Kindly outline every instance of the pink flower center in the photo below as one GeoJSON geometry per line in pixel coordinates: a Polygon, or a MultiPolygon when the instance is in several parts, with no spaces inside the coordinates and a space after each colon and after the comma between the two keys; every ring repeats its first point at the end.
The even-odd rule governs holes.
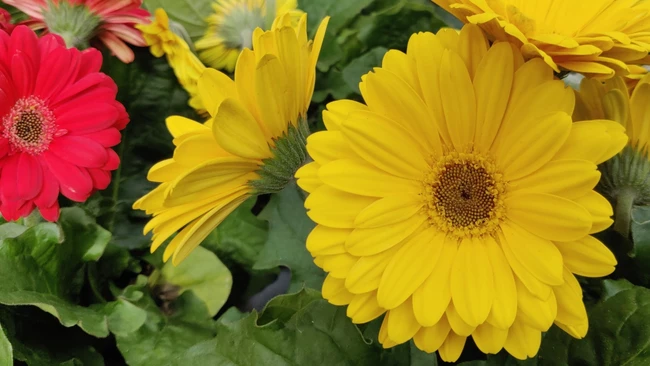
{"type": "Polygon", "coordinates": [[[3,118],[3,136],[10,141],[11,152],[24,152],[33,155],[37,155],[47,150],[53,138],[57,135],[58,127],[56,124],[54,115],[47,106],[44,100],[34,96],[18,99],[8,115],[3,118]]]}

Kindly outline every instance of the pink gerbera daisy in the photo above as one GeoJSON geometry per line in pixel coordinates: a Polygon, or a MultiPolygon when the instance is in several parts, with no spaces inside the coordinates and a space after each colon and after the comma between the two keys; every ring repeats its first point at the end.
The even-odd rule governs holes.
{"type": "Polygon", "coordinates": [[[6,220],[15,220],[29,214],[37,206],[45,220],[56,221],[59,215],[58,193],[74,201],[83,202],[96,190],[104,189],[110,184],[111,172],[119,166],[119,156],[110,148],[120,143],[121,131],[129,121],[125,108],[116,100],[117,88],[111,77],[99,72],[102,62],[101,53],[95,49],[80,51],[74,48],[68,49],[59,36],[47,35],[39,39],[35,33],[26,26],[17,26],[10,35],[0,30],[0,211],[6,220]]]}
{"type": "Polygon", "coordinates": [[[43,30],[60,35],[69,47],[87,48],[90,40],[94,37],[103,43],[123,62],[128,63],[134,61],[134,54],[127,44],[144,47],[146,43],[140,32],[134,28],[135,24],[149,23],[150,13],[142,8],[142,0],[4,0],[4,2],[17,8],[32,18],[24,23],[35,30],[43,30]]]}

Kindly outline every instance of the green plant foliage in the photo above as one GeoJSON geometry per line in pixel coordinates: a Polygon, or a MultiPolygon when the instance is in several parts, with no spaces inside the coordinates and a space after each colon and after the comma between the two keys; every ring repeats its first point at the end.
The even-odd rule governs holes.
{"type": "Polygon", "coordinates": [[[229,271],[213,253],[203,247],[198,247],[181,263],[175,267],[171,262],[167,262],[159,272],[155,272],[152,276],[155,286],[169,286],[176,287],[179,294],[185,293],[183,292],[190,290],[200,299],[204,302],[210,315],[214,316],[224,304],[230,293],[232,282],[232,277],[229,271]]]}
{"type": "Polygon", "coordinates": [[[13,350],[12,346],[0,324],[0,366],[13,366],[13,350]]]}
{"type": "Polygon", "coordinates": [[[158,8],[163,8],[171,19],[179,23],[184,27],[192,41],[196,42],[199,39],[204,35],[207,24],[205,20],[213,11],[211,5],[214,0],[144,0],[144,6],[153,13],[158,8]]]}
{"type": "Polygon", "coordinates": [[[306,237],[315,225],[307,216],[304,209],[304,200],[301,189],[294,185],[290,185],[278,194],[274,195],[259,217],[269,222],[269,231],[268,238],[258,260],[253,268],[258,270],[273,269],[282,266],[288,267],[292,274],[290,291],[298,290],[304,286],[316,289],[320,289],[324,276],[323,272],[314,264],[311,256],[305,246],[306,237]]]}

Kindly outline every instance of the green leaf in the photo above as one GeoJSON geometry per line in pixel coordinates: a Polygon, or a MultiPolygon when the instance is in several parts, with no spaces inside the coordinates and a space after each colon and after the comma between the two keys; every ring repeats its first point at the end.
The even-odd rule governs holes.
{"type": "Polygon", "coordinates": [[[260,254],[259,258],[254,267],[255,270],[272,269],[282,266],[290,268],[292,273],[290,291],[296,291],[304,286],[309,288],[320,289],[324,278],[324,272],[313,263],[313,259],[305,246],[307,236],[315,225],[308,217],[304,208],[304,200],[298,187],[294,184],[290,184],[281,192],[273,196],[268,204],[259,216],[269,222],[269,235],[263,250],[260,254]]]}
{"type": "Polygon", "coordinates": [[[378,47],[371,50],[358,58],[351,61],[342,71],[343,77],[348,87],[358,94],[360,94],[359,85],[362,76],[370,71],[375,67],[380,67],[384,56],[387,51],[387,49],[383,47],[378,47]]]}
{"type": "Polygon", "coordinates": [[[377,352],[366,344],[359,331],[346,316],[344,308],[331,305],[321,298],[318,292],[307,289],[295,294],[280,296],[272,300],[261,314],[253,313],[238,321],[230,322],[219,321],[217,337],[188,349],[185,353],[174,359],[173,365],[197,365],[208,364],[231,365],[262,365],[269,366],[294,365],[376,365],[379,360],[377,352]],[[269,320],[275,316],[267,315],[268,310],[279,316],[279,319],[269,320]]]}
{"type": "Polygon", "coordinates": [[[623,282],[616,283],[610,282],[609,288],[618,287],[617,292],[591,308],[589,312],[589,330],[586,337],[581,340],[574,339],[555,326],[545,335],[539,355],[540,365],[559,365],[564,364],[575,365],[614,366],[624,365],[631,366],[640,366],[650,364],[650,325],[647,321],[650,317],[650,290],[642,287],[636,286],[631,287],[623,282]]]}
{"type": "Polygon", "coordinates": [[[7,305],[34,305],[58,318],[63,325],[68,327],[77,325],[90,334],[100,337],[108,336],[108,327],[104,316],[91,309],[76,305],[76,299],[83,281],[83,269],[86,262],[97,260],[110,239],[110,233],[98,226],[79,208],[67,208],[61,210],[60,227],[52,223],[40,223],[15,238],[6,238],[0,242],[0,277],[4,278],[0,283],[0,303],[7,305]]]}
{"type": "MultiPolygon", "coordinates": [[[[644,206],[635,206],[632,211],[632,218],[631,231],[633,243],[633,249],[631,253],[632,259],[629,266],[626,268],[627,272],[631,272],[638,277],[638,282],[646,284],[650,284],[650,207],[644,206]]],[[[616,243],[617,247],[625,244],[623,243],[616,243]]]]}
{"type": "Polygon", "coordinates": [[[202,244],[202,246],[214,252],[224,264],[229,265],[233,262],[240,265],[248,270],[250,270],[257,259],[268,237],[268,222],[260,219],[251,212],[256,202],[256,198],[252,198],[246,201],[225,219],[206,239],[202,244]]]}
{"type": "MultiPolygon", "coordinates": [[[[129,366],[149,366],[168,365],[170,359],[182,353],[189,348],[203,341],[211,339],[216,335],[215,323],[211,318],[204,303],[191,292],[185,292],[173,302],[165,304],[162,310],[147,293],[137,301],[136,305],[147,312],[147,318],[145,324],[136,331],[128,334],[116,334],[118,348],[129,366]]],[[[131,293],[135,289],[130,289],[131,293]]]]}
{"type": "Polygon", "coordinates": [[[0,366],[13,366],[13,350],[12,346],[7,337],[5,333],[1,323],[0,324],[0,366]]]}
{"type": "Polygon", "coordinates": [[[622,291],[632,289],[635,287],[633,284],[626,280],[608,280],[610,279],[602,281],[602,285],[603,289],[601,301],[604,301],[617,294],[622,291]]]}
{"type": "Polygon", "coordinates": [[[338,31],[348,24],[363,10],[373,3],[374,0],[340,1],[341,0],[299,0],[298,3],[299,8],[308,13],[309,17],[308,27],[310,34],[314,33],[320,22],[326,15],[331,17],[328,27],[328,33],[333,34],[338,34],[338,31]]]}
{"type": "Polygon", "coordinates": [[[195,42],[203,36],[207,27],[205,19],[214,12],[211,6],[213,2],[212,0],[144,0],[144,6],[153,13],[158,8],[163,8],[168,13],[169,18],[181,24],[186,30],[191,39],[195,42]]]}
{"type": "MultiPolygon", "coordinates": [[[[16,306],[10,307],[0,305],[0,322],[4,328],[7,338],[12,344],[14,358],[31,366],[77,365],[92,366],[103,366],[105,361],[92,345],[96,341],[78,328],[64,328],[51,316],[33,307],[16,306]]],[[[6,354],[0,345],[0,361],[6,354]]],[[[14,364],[10,357],[8,365],[14,364]]],[[[5,363],[0,362],[4,366],[5,363]]]]}
{"type": "Polygon", "coordinates": [[[157,284],[165,285],[169,284],[178,287],[179,294],[185,293],[183,292],[190,290],[200,299],[204,302],[207,307],[210,316],[215,316],[228,299],[232,285],[232,277],[230,272],[215,254],[206,249],[198,246],[186,259],[177,266],[175,266],[170,262],[166,263],[160,271],[160,278],[156,280],[157,284]]]}

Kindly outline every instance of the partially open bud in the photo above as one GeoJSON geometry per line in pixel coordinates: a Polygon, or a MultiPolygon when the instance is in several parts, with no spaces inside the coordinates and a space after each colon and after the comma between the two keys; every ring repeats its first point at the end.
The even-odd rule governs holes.
{"type": "Polygon", "coordinates": [[[650,137],[650,74],[641,78],[630,93],[629,82],[619,76],[604,82],[587,79],[582,80],[580,91],[576,93],[576,108],[573,116],[576,121],[601,118],[613,120],[624,126],[629,139],[628,146],[616,156],[600,165],[602,177],[598,188],[615,203],[615,220],[614,228],[625,237],[629,236],[631,217],[631,210],[633,205],[650,205],[650,156],[648,148],[650,137]]]}

